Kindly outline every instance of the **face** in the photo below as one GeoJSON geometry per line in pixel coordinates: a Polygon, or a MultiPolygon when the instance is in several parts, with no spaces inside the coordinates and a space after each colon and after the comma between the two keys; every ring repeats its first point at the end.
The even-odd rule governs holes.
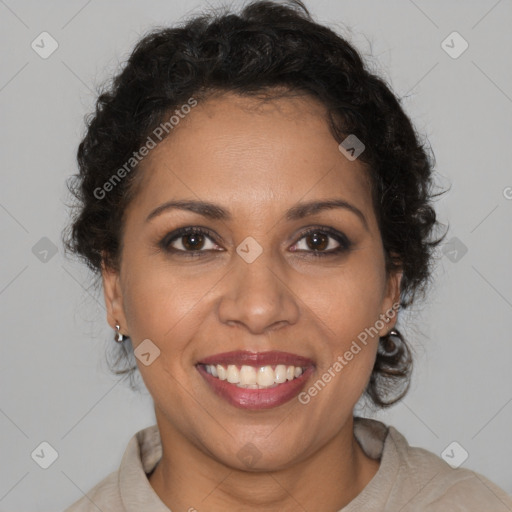
{"type": "Polygon", "coordinates": [[[120,322],[121,331],[129,335],[136,351],[151,354],[137,362],[144,381],[153,398],[158,421],[176,440],[226,465],[245,469],[243,455],[250,442],[258,451],[258,469],[287,467],[315,453],[341,432],[351,419],[353,408],[366,387],[374,363],[379,336],[388,333],[396,319],[381,321],[399,298],[400,274],[386,274],[384,254],[365,169],[361,161],[347,159],[330,133],[322,106],[309,97],[277,99],[264,104],[257,100],[228,94],[198,104],[143,162],[140,189],[127,210],[119,273],[104,268],[103,281],[110,325],[120,322]],[[176,201],[205,202],[215,205],[201,211],[161,205],[176,201]],[[301,208],[309,204],[337,200],[339,205],[328,208],[301,208]],[[373,326],[375,334],[362,343],[362,333],[373,326]]]}

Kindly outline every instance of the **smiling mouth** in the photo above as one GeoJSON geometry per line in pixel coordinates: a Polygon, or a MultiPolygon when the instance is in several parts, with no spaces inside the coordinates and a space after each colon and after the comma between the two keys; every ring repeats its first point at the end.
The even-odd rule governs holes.
{"type": "Polygon", "coordinates": [[[254,410],[274,408],[284,404],[298,395],[315,370],[315,364],[311,359],[294,354],[278,351],[261,352],[239,351],[234,351],[207,357],[199,361],[195,366],[211,390],[220,397],[235,407],[254,410]]]}
{"type": "Polygon", "coordinates": [[[286,382],[300,377],[305,371],[307,367],[281,364],[256,367],[248,365],[213,365],[203,365],[206,372],[210,375],[219,380],[233,384],[237,387],[247,389],[266,389],[276,387],[286,382]]]}

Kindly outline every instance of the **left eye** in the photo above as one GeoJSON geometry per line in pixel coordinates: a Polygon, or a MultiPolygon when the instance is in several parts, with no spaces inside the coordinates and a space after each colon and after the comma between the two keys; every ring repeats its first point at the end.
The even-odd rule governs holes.
{"type": "Polygon", "coordinates": [[[306,251],[311,252],[316,255],[320,255],[322,253],[336,253],[342,250],[348,249],[349,244],[347,240],[344,239],[343,235],[330,233],[330,232],[323,229],[313,229],[303,234],[297,243],[293,246],[292,251],[306,251]],[[302,248],[300,245],[302,242],[302,248]]]}

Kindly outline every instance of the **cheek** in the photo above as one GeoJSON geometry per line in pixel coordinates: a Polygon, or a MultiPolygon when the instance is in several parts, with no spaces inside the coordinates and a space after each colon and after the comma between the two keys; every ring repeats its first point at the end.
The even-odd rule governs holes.
{"type": "Polygon", "coordinates": [[[149,339],[159,348],[159,355],[148,367],[137,359],[137,364],[147,387],[153,396],[159,396],[163,391],[171,401],[177,399],[176,392],[181,388],[180,383],[189,379],[189,365],[194,349],[195,341],[200,333],[206,317],[211,314],[214,307],[208,292],[213,291],[221,275],[211,272],[200,275],[193,271],[185,272],[164,262],[148,262],[138,265],[133,261],[126,260],[127,274],[126,285],[123,291],[124,297],[124,309],[134,350],[144,340],[149,339]]]}
{"type": "Polygon", "coordinates": [[[164,263],[147,261],[140,265],[131,265],[129,272],[126,281],[127,285],[123,291],[124,295],[124,309],[132,339],[136,341],[140,341],[145,338],[154,338],[156,342],[164,343],[167,339],[171,339],[183,328],[184,322],[195,310],[207,291],[213,287],[215,282],[212,276],[205,275],[201,277],[184,276],[182,271],[164,263]]]}
{"type": "Polygon", "coordinates": [[[344,346],[366,329],[374,325],[378,319],[381,312],[383,295],[385,287],[385,274],[384,269],[379,260],[369,257],[362,251],[346,264],[342,265],[334,272],[320,279],[310,279],[306,282],[296,282],[297,293],[319,320],[318,325],[328,328],[326,332],[332,349],[337,348],[336,352],[344,350],[344,346]]]}
{"type": "Polygon", "coordinates": [[[329,390],[324,398],[330,395],[333,400],[340,400],[340,393],[344,401],[357,401],[365,386],[374,364],[379,337],[375,330],[375,325],[381,313],[382,299],[385,282],[385,274],[378,261],[371,259],[364,260],[362,253],[361,258],[349,265],[343,266],[328,278],[314,281],[314,285],[302,284],[299,292],[305,303],[315,326],[314,332],[321,333],[319,342],[323,345],[319,351],[318,377],[325,382],[334,383],[328,384],[329,390]]]}

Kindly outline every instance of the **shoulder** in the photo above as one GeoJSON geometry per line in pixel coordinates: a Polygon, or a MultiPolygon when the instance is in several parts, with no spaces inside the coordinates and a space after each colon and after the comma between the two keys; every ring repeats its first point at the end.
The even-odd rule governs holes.
{"type": "Polygon", "coordinates": [[[123,456],[118,470],[111,473],[97,484],[85,495],[63,512],[94,512],[112,510],[120,511],[125,510],[124,503],[130,503],[131,509],[136,510],[139,504],[147,506],[144,510],[168,510],[162,504],[154,492],[148,481],[147,474],[151,472],[160,459],[162,452],[160,437],[157,424],[138,431],[129,441],[123,456]]]}
{"type": "Polygon", "coordinates": [[[418,510],[419,505],[423,511],[434,512],[447,510],[454,511],[471,511],[508,512],[512,511],[512,498],[501,489],[481,474],[462,467],[454,468],[437,455],[429,451],[419,447],[410,446],[404,436],[391,425],[388,429],[389,442],[394,445],[398,457],[399,467],[394,491],[399,493],[408,498],[409,502],[404,510],[418,510]]]}
{"type": "Polygon", "coordinates": [[[403,435],[395,428],[375,419],[356,417],[354,423],[354,433],[363,450],[368,457],[381,460],[377,473],[362,492],[343,512],[354,512],[358,510],[396,512],[444,512],[448,510],[456,512],[512,512],[512,498],[496,485],[480,474],[465,468],[453,468],[439,456],[423,448],[411,446],[403,435]]]}
{"type": "Polygon", "coordinates": [[[122,503],[119,491],[119,471],[115,471],[102,480],[85,495],[80,499],[63,511],[66,512],[96,512],[99,510],[117,510],[112,507],[121,507],[122,503]]]}

